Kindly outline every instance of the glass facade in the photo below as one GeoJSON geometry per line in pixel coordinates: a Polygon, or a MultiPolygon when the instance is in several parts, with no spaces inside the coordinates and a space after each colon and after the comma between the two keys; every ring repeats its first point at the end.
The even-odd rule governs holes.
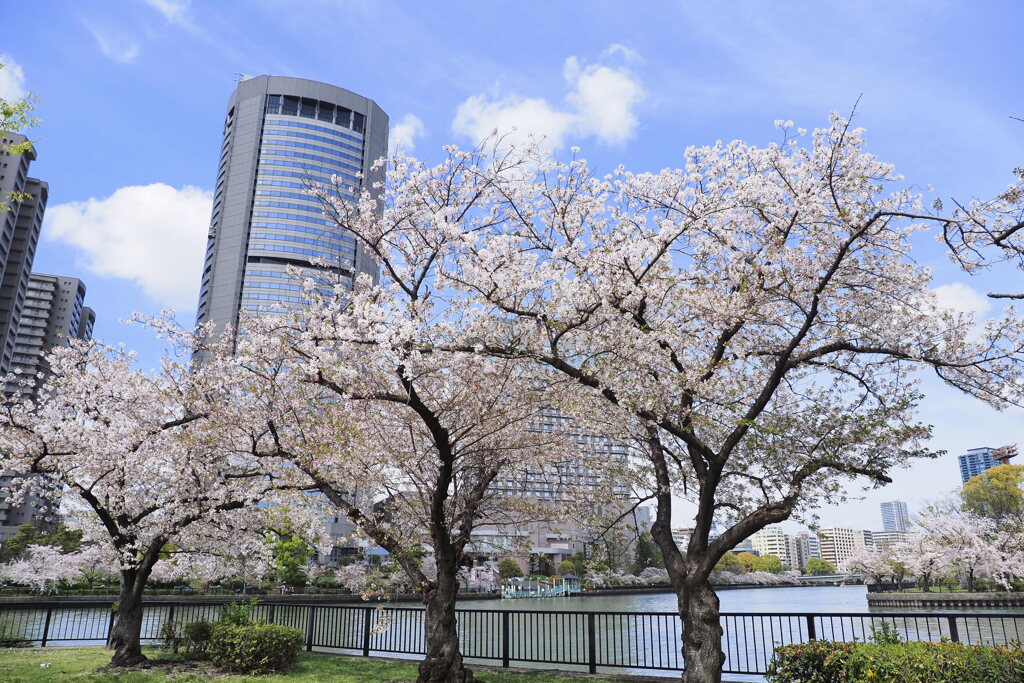
{"type": "Polygon", "coordinates": [[[966,483],[971,478],[980,474],[997,465],[992,456],[993,449],[989,447],[980,447],[982,448],[970,449],[964,454],[958,457],[962,483],[966,483]]]}
{"type": "Polygon", "coordinates": [[[327,186],[343,202],[355,202],[364,186],[375,192],[374,183],[383,181],[383,172],[369,163],[387,153],[388,116],[373,100],[336,86],[306,79],[264,75],[240,80],[228,101],[197,311],[197,323],[211,325],[216,332],[240,324],[239,312],[249,315],[300,308],[305,303],[300,283],[289,271],[316,281],[337,280],[336,274],[349,289],[358,273],[378,280],[377,262],[354,236],[325,216],[322,202],[309,193],[312,186],[327,186]]]}
{"type": "Polygon", "coordinates": [[[360,183],[359,174],[363,166],[365,116],[332,103],[289,95],[268,94],[264,114],[240,308],[251,313],[277,312],[289,306],[305,304],[299,283],[287,272],[290,266],[302,268],[308,275],[317,275],[321,269],[310,266],[310,260],[322,261],[343,272],[351,272],[355,266],[356,243],[354,238],[324,216],[321,201],[305,191],[315,183],[342,184],[341,197],[354,202],[360,183]]]}

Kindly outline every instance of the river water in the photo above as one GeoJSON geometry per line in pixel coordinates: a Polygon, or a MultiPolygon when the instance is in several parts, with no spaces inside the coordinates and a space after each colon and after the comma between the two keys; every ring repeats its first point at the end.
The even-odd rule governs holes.
{"type": "MultiPolygon", "coordinates": [[[[723,590],[719,592],[720,608],[723,613],[781,613],[804,612],[829,613],[869,612],[865,585],[856,586],[837,586],[779,587],[723,590]]],[[[459,606],[465,609],[567,610],[574,611],[671,612],[676,612],[678,608],[674,594],[666,592],[635,595],[603,595],[562,598],[474,600],[461,602],[459,606]]]]}

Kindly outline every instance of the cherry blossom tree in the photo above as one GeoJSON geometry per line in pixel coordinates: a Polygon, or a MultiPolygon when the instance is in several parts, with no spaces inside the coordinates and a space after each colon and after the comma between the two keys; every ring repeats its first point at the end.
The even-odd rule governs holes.
{"type": "Polygon", "coordinates": [[[886,553],[867,547],[861,547],[855,549],[843,566],[843,571],[848,574],[866,574],[877,584],[883,583],[886,577],[891,576],[893,571],[889,558],[886,553]]]}
{"type": "Polygon", "coordinates": [[[0,402],[0,468],[44,477],[20,477],[24,489],[48,485],[63,489],[63,502],[75,518],[91,519],[115,554],[122,583],[109,642],[115,666],[131,666],[145,660],[140,648],[143,588],[163,553],[189,533],[198,534],[199,525],[207,526],[205,543],[211,548],[220,530],[245,528],[244,518],[259,512],[250,506],[267,498],[268,479],[250,474],[246,466],[216,446],[217,427],[208,419],[214,407],[230,401],[234,390],[216,373],[189,366],[198,336],[192,336],[176,357],[165,358],[160,368],[150,374],[135,368],[131,352],[96,342],[76,342],[49,355],[50,375],[34,403],[17,394],[0,402]]]}
{"type": "Polygon", "coordinates": [[[968,513],[957,514],[936,514],[922,518],[921,523],[927,532],[926,541],[932,551],[943,555],[942,563],[947,571],[955,572],[962,585],[969,591],[975,591],[977,578],[992,578],[1008,589],[1014,576],[1024,575],[1024,538],[1017,527],[1000,528],[994,519],[968,513]]]}
{"type": "Polygon", "coordinates": [[[906,569],[907,573],[917,578],[920,587],[924,592],[928,592],[934,577],[943,575],[949,568],[949,556],[944,547],[938,543],[935,535],[916,531],[909,533],[907,539],[893,546],[892,555],[893,561],[902,564],[906,569]]]}
{"type": "Polygon", "coordinates": [[[471,350],[441,348],[463,346],[474,312],[448,295],[441,273],[462,237],[458,229],[424,239],[420,226],[433,215],[411,203],[382,212],[357,213],[344,202],[329,204],[337,219],[358,236],[383,265],[379,284],[364,276],[353,292],[326,277],[304,281],[309,307],[290,316],[268,316],[245,321],[231,356],[208,358],[206,365],[235,365],[239,384],[250,389],[249,407],[221,420],[226,441],[242,445],[246,434],[264,431],[239,457],[287,461],[274,472],[276,485],[316,491],[372,541],[389,552],[421,594],[425,607],[426,655],[419,668],[420,681],[461,681],[473,678],[463,664],[454,614],[459,570],[478,525],[502,527],[539,513],[541,506],[519,497],[528,477],[549,476],[557,462],[580,457],[555,423],[551,411],[559,406],[558,386],[536,365],[527,361],[494,357],[471,350]],[[431,549],[437,573],[425,571],[423,547],[431,549]]]}
{"type": "Polygon", "coordinates": [[[58,583],[72,581],[80,575],[80,563],[83,558],[78,553],[64,554],[56,547],[44,545],[36,545],[29,548],[24,558],[15,561],[0,569],[7,579],[15,583],[29,586],[41,593],[48,588],[55,589],[58,583]]]}
{"type": "MultiPolygon", "coordinates": [[[[965,204],[957,202],[957,211],[952,220],[947,221],[940,237],[950,249],[950,258],[967,272],[976,273],[1007,263],[1019,270],[1024,270],[1024,169],[1018,168],[1013,171],[1017,177],[1013,183],[991,200],[976,200],[965,204]]],[[[989,292],[988,297],[998,299],[1019,300],[1024,298],[1024,292],[1020,291],[989,292]]]]}
{"type": "Polygon", "coordinates": [[[449,149],[448,158],[434,168],[400,156],[391,160],[383,207],[367,192],[353,211],[337,206],[339,220],[384,257],[384,270],[407,287],[387,290],[418,306],[417,271],[429,262],[439,276],[431,286],[460,291],[446,305],[470,317],[445,337],[406,336],[406,348],[420,358],[451,351],[519,362],[527,359],[577,385],[580,404],[599,403],[604,420],[635,440],[645,457],[658,512],[651,532],[662,551],[684,621],[683,646],[687,681],[720,681],[723,656],[718,601],[708,579],[719,557],[755,531],[806,512],[811,505],[843,501],[852,483],[885,484],[890,470],[931,454],[922,444],[930,429],[915,421],[915,370],[930,370],[950,384],[997,407],[1018,403],[1024,325],[1011,314],[988,323],[981,335],[969,335],[971,316],[942,310],[930,290],[930,273],[909,258],[911,236],[936,221],[914,194],[898,188],[893,169],[864,151],[863,133],[836,115],[828,127],[809,136],[781,123],[782,142],[759,148],[739,142],[687,150],[685,169],[636,174],[621,168],[606,177],[595,176],[583,161],[555,162],[530,146],[512,150],[493,140],[470,152],[449,149]],[[674,543],[670,529],[674,496],[696,503],[695,526],[684,554],[674,543]],[[714,521],[727,523],[721,536],[709,535],[714,521]],[[439,259],[438,244],[459,252],[439,259]]]}

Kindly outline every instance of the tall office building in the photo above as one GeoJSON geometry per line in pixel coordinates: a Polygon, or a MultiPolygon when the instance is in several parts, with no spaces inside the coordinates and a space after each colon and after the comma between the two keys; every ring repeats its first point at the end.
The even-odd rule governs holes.
{"type": "Polygon", "coordinates": [[[376,102],[336,86],[292,77],[262,76],[241,80],[228,103],[196,322],[213,323],[218,330],[238,322],[240,309],[256,315],[303,303],[300,285],[286,272],[290,265],[315,278],[330,269],[351,282],[359,272],[377,276],[377,262],[355,238],[324,216],[321,201],[304,193],[311,183],[331,183],[333,177],[341,183],[340,197],[354,201],[360,189],[382,179],[382,170],[371,170],[371,164],[387,152],[388,117],[376,102]],[[330,265],[313,265],[310,260],[321,260],[330,265]]]}
{"type": "Polygon", "coordinates": [[[987,470],[1000,464],[993,458],[993,453],[996,449],[988,447],[982,447],[978,448],[970,449],[966,453],[958,456],[962,483],[966,483],[969,479],[982,473],[987,470]]]}
{"type": "MultiPolygon", "coordinates": [[[[35,377],[46,372],[45,355],[53,348],[67,344],[68,340],[74,338],[91,339],[95,318],[95,312],[84,304],[86,288],[83,282],[77,278],[36,273],[32,273],[29,280],[20,322],[16,334],[12,369],[22,377],[35,377]]],[[[8,391],[14,390],[17,385],[8,385],[8,391]]]]}
{"type": "Polygon", "coordinates": [[[905,502],[896,500],[897,501],[881,502],[880,507],[884,531],[891,531],[906,532],[908,527],[909,521],[908,509],[905,502]]]}
{"type": "MultiPolygon", "coordinates": [[[[29,166],[36,157],[35,149],[31,147],[18,156],[0,152],[0,222],[2,229],[0,236],[0,376],[5,375],[11,370],[15,349],[15,340],[48,196],[48,184],[28,176],[29,166]],[[14,198],[19,194],[28,195],[19,201],[14,198]]],[[[0,131],[0,149],[26,142],[27,138],[18,134],[0,131]]]]}

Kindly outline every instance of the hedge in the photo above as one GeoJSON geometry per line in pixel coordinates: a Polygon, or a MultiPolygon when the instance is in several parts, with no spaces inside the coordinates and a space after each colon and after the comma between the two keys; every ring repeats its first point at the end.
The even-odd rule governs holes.
{"type": "Polygon", "coordinates": [[[212,662],[216,665],[235,672],[256,673],[267,673],[284,670],[294,663],[305,641],[305,634],[300,630],[280,625],[252,624],[241,625],[220,622],[211,625],[208,653],[212,662]]]}
{"type": "Polygon", "coordinates": [[[770,683],[845,683],[857,681],[873,681],[879,683],[983,683],[1024,681],[1024,650],[1019,647],[994,647],[972,646],[951,642],[914,642],[891,644],[814,641],[807,643],[783,646],[776,649],[766,677],[770,683]]]}

